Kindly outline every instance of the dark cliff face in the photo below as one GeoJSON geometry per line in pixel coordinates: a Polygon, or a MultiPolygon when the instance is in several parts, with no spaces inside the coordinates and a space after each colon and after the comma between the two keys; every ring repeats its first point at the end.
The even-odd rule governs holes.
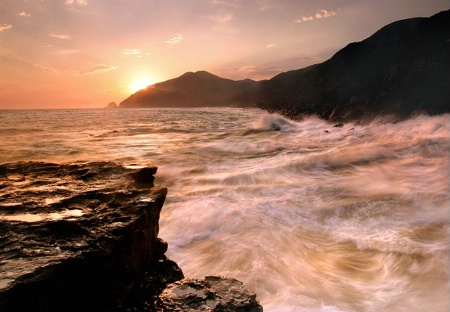
{"type": "Polygon", "coordinates": [[[211,106],[220,106],[235,105],[231,98],[238,93],[254,85],[251,80],[237,81],[221,78],[204,71],[194,72],[190,72],[186,73],[179,77],[150,86],[135,93],[120,103],[120,107],[188,107],[211,106]]]}
{"type": "Polygon", "coordinates": [[[416,112],[437,114],[450,111],[450,36],[450,11],[445,11],[428,18],[416,18],[399,21],[386,26],[364,41],[350,44],[338,52],[326,62],[303,69],[281,74],[261,84],[258,91],[252,95],[260,108],[283,113],[288,116],[293,117],[304,114],[315,114],[327,119],[344,120],[357,119],[380,115],[395,115],[399,117],[406,117],[416,112]]]}

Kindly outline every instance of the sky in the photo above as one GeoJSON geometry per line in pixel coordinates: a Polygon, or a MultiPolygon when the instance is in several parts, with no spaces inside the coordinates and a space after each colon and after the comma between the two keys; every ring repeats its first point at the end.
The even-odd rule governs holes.
{"type": "Polygon", "coordinates": [[[114,101],[118,103],[145,86],[177,77],[186,72],[204,70],[221,77],[236,80],[250,78],[256,80],[268,79],[281,72],[302,68],[325,61],[349,43],[363,40],[385,25],[398,20],[414,17],[427,17],[450,8],[449,0],[76,0],[0,0],[0,109],[101,108],[114,101]]]}

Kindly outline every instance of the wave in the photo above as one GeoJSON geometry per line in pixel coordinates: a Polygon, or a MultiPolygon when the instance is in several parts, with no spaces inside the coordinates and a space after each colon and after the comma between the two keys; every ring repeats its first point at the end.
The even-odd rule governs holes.
{"type": "Polygon", "coordinates": [[[296,123],[280,115],[276,114],[265,114],[257,119],[253,126],[256,130],[276,131],[287,132],[297,132],[301,130],[300,126],[296,123]]]}
{"type": "Polygon", "coordinates": [[[35,160],[57,161],[96,160],[111,160],[124,164],[146,165],[150,163],[158,166],[157,183],[170,188],[160,221],[160,236],[169,242],[168,255],[182,267],[186,275],[200,277],[214,273],[238,278],[257,293],[266,311],[342,311],[406,311],[417,310],[448,311],[448,264],[449,181],[450,115],[434,116],[421,116],[393,123],[381,118],[366,124],[356,123],[334,124],[316,117],[306,117],[299,121],[260,111],[227,109],[201,110],[144,110],[103,110],[93,115],[91,111],[74,111],[69,115],[61,111],[56,119],[52,113],[42,113],[42,120],[32,120],[22,114],[11,116],[15,123],[2,127],[13,128],[15,124],[26,125],[32,137],[18,133],[4,134],[0,143],[0,161],[35,160]],[[72,120],[70,130],[66,127],[68,119],[72,120]],[[45,132],[33,132],[42,127],[45,132]]]}

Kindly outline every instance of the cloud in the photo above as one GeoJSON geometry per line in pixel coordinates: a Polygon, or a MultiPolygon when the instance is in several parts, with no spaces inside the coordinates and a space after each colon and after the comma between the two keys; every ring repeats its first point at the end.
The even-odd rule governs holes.
{"type": "Polygon", "coordinates": [[[245,65],[247,66],[243,66],[238,69],[239,71],[244,72],[254,71],[257,67],[252,65],[245,65]]]}
{"type": "Polygon", "coordinates": [[[303,57],[299,57],[294,60],[299,62],[303,61],[311,61],[320,59],[317,57],[306,56],[301,56],[303,57]]]}
{"type": "Polygon", "coordinates": [[[321,10],[315,14],[315,18],[323,18],[330,17],[335,15],[337,14],[333,11],[330,11],[323,9],[321,10]]]}
{"type": "Polygon", "coordinates": [[[88,0],[65,0],[65,4],[68,5],[72,5],[87,6],[88,4],[88,0]]]}
{"type": "Polygon", "coordinates": [[[333,11],[331,11],[324,9],[322,9],[318,11],[313,15],[309,16],[305,16],[300,19],[295,20],[294,22],[296,23],[300,23],[308,21],[311,21],[315,19],[327,18],[328,17],[334,16],[337,14],[333,11]]]}
{"type": "Polygon", "coordinates": [[[17,13],[18,16],[25,17],[31,17],[31,14],[29,13],[27,13],[23,11],[19,13],[17,13]]]}
{"type": "Polygon", "coordinates": [[[272,48],[278,45],[276,44],[268,44],[267,43],[266,48],[272,48]]]}
{"type": "Polygon", "coordinates": [[[48,73],[55,74],[59,72],[55,69],[51,67],[44,66],[39,64],[33,64],[34,67],[38,68],[43,71],[48,73]]]}
{"type": "Polygon", "coordinates": [[[122,54],[125,55],[137,55],[141,54],[141,51],[138,49],[124,49],[122,54]]]}
{"type": "Polygon", "coordinates": [[[88,70],[78,72],[78,73],[75,74],[80,76],[93,74],[105,72],[117,69],[120,66],[112,66],[104,64],[99,64],[88,70]]]}
{"type": "Polygon", "coordinates": [[[247,65],[239,68],[238,71],[242,73],[246,74],[247,77],[258,78],[268,78],[273,76],[281,72],[281,70],[275,67],[262,67],[251,65],[247,65]]]}
{"type": "Polygon", "coordinates": [[[215,22],[222,23],[231,22],[229,21],[233,20],[233,14],[229,13],[223,13],[221,14],[220,14],[209,16],[207,18],[215,22]]]}
{"type": "Polygon", "coordinates": [[[74,54],[80,53],[80,50],[76,49],[67,49],[63,50],[59,50],[57,53],[61,55],[74,54]]]}
{"type": "Polygon", "coordinates": [[[0,31],[2,31],[6,30],[11,29],[13,25],[11,24],[0,24],[0,31]]]}
{"type": "Polygon", "coordinates": [[[217,14],[213,15],[205,16],[203,17],[214,22],[213,30],[224,33],[230,34],[239,32],[239,28],[238,30],[233,24],[234,19],[235,21],[234,14],[232,13],[227,13],[222,13],[217,14]]]}
{"type": "Polygon", "coordinates": [[[280,5],[279,1],[265,0],[256,0],[256,4],[258,5],[259,9],[259,11],[264,11],[281,10],[283,7],[283,5],[280,5]]]}
{"type": "Polygon", "coordinates": [[[212,5],[219,5],[231,7],[238,7],[238,3],[236,1],[226,0],[209,0],[208,3],[212,5]]]}
{"type": "Polygon", "coordinates": [[[180,43],[184,38],[181,34],[177,34],[176,36],[166,41],[165,42],[169,44],[174,45],[180,43]]]}
{"type": "Polygon", "coordinates": [[[50,37],[59,39],[64,40],[72,39],[71,38],[71,37],[67,35],[59,34],[52,33],[48,35],[50,36],[50,37]]]}

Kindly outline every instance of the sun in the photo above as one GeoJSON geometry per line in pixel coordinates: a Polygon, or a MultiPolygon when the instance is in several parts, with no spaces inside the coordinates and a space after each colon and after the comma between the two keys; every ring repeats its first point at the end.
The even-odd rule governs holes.
{"type": "Polygon", "coordinates": [[[154,84],[154,81],[148,78],[144,78],[136,80],[130,84],[129,85],[129,90],[134,93],[140,90],[145,88],[150,85],[154,84]]]}

